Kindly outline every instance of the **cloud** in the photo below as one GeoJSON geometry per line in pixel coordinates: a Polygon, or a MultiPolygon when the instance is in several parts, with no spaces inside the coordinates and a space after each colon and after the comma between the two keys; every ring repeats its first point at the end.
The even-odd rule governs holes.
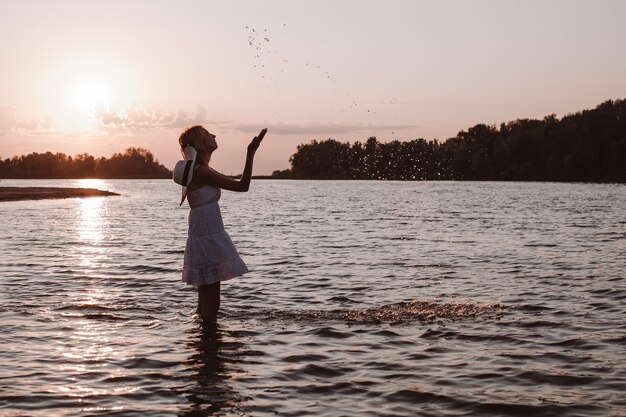
{"type": "Polygon", "coordinates": [[[16,126],[17,122],[16,117],[16,111],[14,108],[6,106],[0,106],[0,132],[8,131],[12,129],[16,126]]]}
{"type": "Polygon", "coordinates": [[[258,123],[252,124],[236,124],[231,127],[246,133],[256,133],[265,128],[273,134],[283,134],[287,135],[304,134],[315,134],[320,135],[337,134],[351,132],[374,132],[384,130],[389,131],[413,129],[419,126],[415,125],[376,125],[328,123],[322,123],[310,122],[312,123],[294,124],[285,123],[275,124],[262,124],[258,123]]]}
{"type": "MultiPolygon", "coordinates": [[[[59,135],[70,134],[74,136],[79,136],[104,131],[111,135],[130,134],[155,128],[162,128],[181,129],[195,125],[208,123],[207,112],[205,107],[198,105],[194,114],[183,110],[161,112],[149,110],[142,107],[133,107],[121,112],[114,111],[104,106],[98,106],[93,113],[92,125],[88,130],[68,131],[59,130],[59,126],[55,126],[50,120],[45,118],[33,119],[19,119],[17,110],[12,106],[0,106],[0,135],[12,133],[19,133],[33,135],[59,135]]],[[[214,124],[223,124],[223,122],[210,122],[214,124]]]]}
{"type": "MultiPolygon", "coordinates": [[[[209,120],[206,107],[197,104],[195,114],[181,109],[174,111],[156,111],[137,106],[120,112],[101,105],[95,109],[94,115],[96,124],[93,128],[114,135],[120,135],[131,134],[152,129],[181,129],[198,124],[216,126],[249,134],[255,134],[265,127],[273,134],[282,135],[335,135],[349,133],[364,133],[372,135],[381,131],[399,131],[411,129],[418,127],[417,125],[398,125],[350,124],[326,122],[292,123],[240,123],[233,121],[223,121],[209,120]]],[[[0,135],[12,132],[18,132],[32,134],[53,133],[53,125],[48,119],[19,119],[15,108],[8,106],[0,106],[0,135]]]]}
{"type": "Polygon", "coordinates": [[[52,126],[51,121],[43,118],[38,120],[34,119],[19,119],[17,116],[17,112],[15,108],[8,106],[0,106],[0,135],[12,132],[17,132],[34,134],[47,133],[49,132],[52,126]]]}
{"type": "Polygon", "coordinates": [[[116,112],[103,106],[98,106],[95,111],[95,116],[105,129],[119,131],[131,131],[158,128],[182,128],[205,123],[208,121],[206,108],[200,105],[197,105],[196,113],[193,115],[184,110],[171,111],[165,112],[153,111],[142,108],[130,108],[123,112],[116,112]]]}

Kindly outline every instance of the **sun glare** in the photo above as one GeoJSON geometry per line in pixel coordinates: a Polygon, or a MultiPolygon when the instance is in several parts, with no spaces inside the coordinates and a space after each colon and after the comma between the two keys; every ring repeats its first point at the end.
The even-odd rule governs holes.
{"type": "Polygon", "coordinates": [[[73,106],[76,110],[85,113],[91,113],[99,105],[108,103],[110,100],[110,94],[108,86],[100,80],[83,80],[74,85],[70,93],[70,99],[73,106]]]}

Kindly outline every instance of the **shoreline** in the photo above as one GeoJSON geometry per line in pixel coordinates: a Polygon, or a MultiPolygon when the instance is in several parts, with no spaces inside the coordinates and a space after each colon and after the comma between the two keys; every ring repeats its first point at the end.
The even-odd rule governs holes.
{"type": "Polygon", "coordinates": [[[90,188],[76,188],[54,187],[0,187],[0,202],[9,201],[35,200],[46,199],[81,198],[121,195],[117,193],[90,188]]]}

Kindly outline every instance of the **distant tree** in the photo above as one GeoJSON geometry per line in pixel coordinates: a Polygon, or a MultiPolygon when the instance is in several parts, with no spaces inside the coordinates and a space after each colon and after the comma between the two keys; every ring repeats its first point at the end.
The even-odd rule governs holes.
{"type": "Polygon", "coordinates": [[[608,100],[594,109],[567,115],[560,120],[553,114],[545,116],[542,120],[521,119],[501,124],[499,128],[479,123],[442,143],[420,139],[404,142],[396,141],[381,143],[374,137],[368,138],[365,142],[341,143],[333,139],[300,145],[290,159],[292,176],[312,178],[388,179],[411,180],[438,179],[475,180],[506,180],[525,181],[529,180],[568,181],[626,181],[626,100],[608,100]]]}
{"type": "Polygon", "coordinates": [[[43,153],[33,153],[0,160],[0,178],[88,178],[92,177],[109,178],[171,178],[171,172],[156,160],[150,151],[142,148],[129,148],[122,154],[117,152],[109,158],[101,157],[97,159],[86,153],[80,154],[73,157],[60,153],[53,154],[49,152],[43,153]]]}
{"type": "Polygon", "coordinates": [[[289,169],[285,169],[287,170],[275,170],[273,171],[271,176],[274,178],[291,178],[292,176],[291,170],[289,169]]]}
{"type": "Polygon", "coordinates": [[[319,142],[313,141],[309,144],[298,145],[298,152],[289,159],[292,166],[291,170],[294,175],[302,177],[308,177],[313,176],[323,178],[338,178],[347,176],[347,165],[346,161],[348,156],[349,144],[344,144],[331,139],[319,142]]]}

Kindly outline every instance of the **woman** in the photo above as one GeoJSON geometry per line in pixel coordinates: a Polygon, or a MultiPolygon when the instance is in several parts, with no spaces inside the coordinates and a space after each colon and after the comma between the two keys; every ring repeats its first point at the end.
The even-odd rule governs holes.
{"type": "Polygon", "coordinates": [[[178,140],[182,151],[191,146],[197,152],[187,196],[190,207],[188,237],[184,256],[183,279],[186,284],[198,286],[198,303],[197,312],[205,322],[215,322],[220,303],[220,282],[230,279],[248,272],[246,265],[239,256],[236,249],[224,228],[218,203],[222,189],[241,192],[248,191],[251,179],[254,155],[267,131],[263,129],[248,145],[244,172],[239,180],[232,179],[212,169],[209,164],[212,153],[217,149],[216,137],[201,126],[194,126],[183,132],[178,140]]]}

